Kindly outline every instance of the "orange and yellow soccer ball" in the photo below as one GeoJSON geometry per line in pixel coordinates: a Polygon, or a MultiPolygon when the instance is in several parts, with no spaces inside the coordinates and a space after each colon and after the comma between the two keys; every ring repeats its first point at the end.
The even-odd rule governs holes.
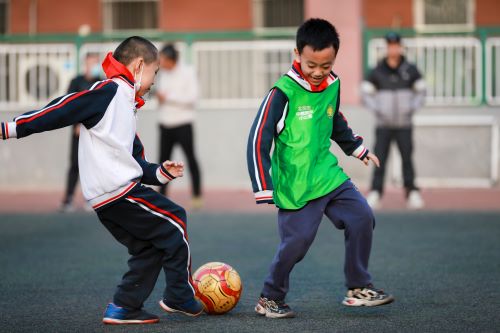
{"type": "Polygon", "coordinates": [[[205,312],[212,315],[224,314],[234,308],[237,304],[240,298],[242,290],[242,283],[239,274],[230,265],[219,262],[210,262],[201,266],[193,275],[193,280],[197,296],[203,304],[205,312]]]}

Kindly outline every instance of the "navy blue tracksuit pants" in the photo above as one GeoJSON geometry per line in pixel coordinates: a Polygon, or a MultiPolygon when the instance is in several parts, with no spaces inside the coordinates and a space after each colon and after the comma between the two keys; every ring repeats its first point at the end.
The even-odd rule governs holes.
{"type": "Polygon", "coordinates": [[[131,257],[128,261],[129,271],[125,273],[115,293],[113,302],[119,306],[131,309],[140,309],[152,291],[162,268],[165,274],[166,282],[166,287],[163,298],[169,303],[181,303],[193,298],[194,294],[191,278],[191,260],[186,227],[186,213],[184,209],[150,188],[138,184],[126,195],[105,207],[96,211],[101,222],[119,242],[126,246],[131,257]]]}
{"type": "Polygon", "coordinates": [[[329,194],[311,201],[304,207],[298,210],[288,210],[280,209],[278,213],[278,225],[281,242],[271,265],[269,274],[265,281],[262,295],[272,300],[284,300],[289,288],[289,277],[294,265],[303,259],[314,239],[323,216],[326,215],[336,228],[344,230],[345,240],[345,263],[344,270],[347,288],[364,287],[371,282],[371,277],[367,270],[372,241],[372,234],[375,223],[373,214],[365,199],[349,179],[329,194]]]}

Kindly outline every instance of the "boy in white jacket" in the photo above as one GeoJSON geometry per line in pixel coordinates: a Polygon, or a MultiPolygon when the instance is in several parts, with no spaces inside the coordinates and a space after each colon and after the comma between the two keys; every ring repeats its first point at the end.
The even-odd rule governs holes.
{"type": "Polygon", "coordinates": [[[143,310],[143,303],[151,293],[162,267],[165,273],[167,286],[159,306],[168,312],[178,312],[197,317],[202,311],[202,306],[194,297],[190,268],[191,262],[186,225],[186,213],[184,209],[141,183],[153,185],[161,185],[183,175],[183,163],[166,161],[160,165],[146,161],[143,147],[136,133],[136,112],[144,103],[142,96],[150,90],[159,67],[158,49],[145,38],[135,36],[125,39],[113,53],[109,53],[102,64],[107,79],[96,83],[88,90],[59,97],[43,108],[20,115],[11,122],[1,123],[1,134],[3,139],[20,138],[33,134],[81,123],[79,150],[79,166],[83,195],[92,205],[102,223],[118,241],[127,247],[130,254],[129,267],[115,293],[113,303],[108,304],[102,321],[107,324],[155,323],[159,321],[159,317],[143,310]]]}

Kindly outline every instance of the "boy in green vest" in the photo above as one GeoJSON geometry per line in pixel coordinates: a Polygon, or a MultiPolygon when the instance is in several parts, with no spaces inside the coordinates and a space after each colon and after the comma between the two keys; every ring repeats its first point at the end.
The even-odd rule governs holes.
{"type": "Polygon", "coordinates": [[[247,149],[248,168],[257,203],[274,203],[278,208],[278,225],[281,242],[272,264],[259,300],[255,308],[256,312],[269,318],[294,317],[294,313],[284,301],[289,288],[289,275],[295,264],[302,260],[314,239],[323,215],[327,216],[338,229],[344,229],[346,254],[344,269],[348,291],[342,303],[348,306],[371,306],[387,304],[393,301],[393,297],[374,287],[367,269],[375,223],[373,214],[365,199],[359,192],[338,164],[338,159],[330,152],[331,140],[335,141],[347,155],[355,156],[367,166],[370,160],[378,167],[378,158],[362,146],[363,138],[354,134],[339,109],[340,97],[340,82],[338,76],[331,71],[339,48],[339,38],[336,29],[327,21],[320,19],[310,19],[299,27],[296,39],[295,60],[290,70],[277,81],[266,97],[259,110],[250,132],[247,149]],[[271,158],[269,153],[274,140],[274,150],[271,158]]]}

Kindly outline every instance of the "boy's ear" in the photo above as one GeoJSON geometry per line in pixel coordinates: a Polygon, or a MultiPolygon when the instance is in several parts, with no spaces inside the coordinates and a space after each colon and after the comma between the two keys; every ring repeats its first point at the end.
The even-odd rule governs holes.
{"type": "Polygon", "coordinates": [[[141,57],[139,58],[138,67],[143,66],[143,67],[145,66],[145,62],[143,58],[141,57]]]}
{"type": "Polygon", "coordinates": [[[140,71],[141,65],[141,63],[143,67],[145,65],[143,57],[139,57],[135,59],[133,63],[134,72],[136,72],[140,71]]]}
{"type": "Polygon", "coordinates": [[[300,54],[297,48],[294,48],[294,50],[295,58],[296,62],[300,63],[300,54]]]}

